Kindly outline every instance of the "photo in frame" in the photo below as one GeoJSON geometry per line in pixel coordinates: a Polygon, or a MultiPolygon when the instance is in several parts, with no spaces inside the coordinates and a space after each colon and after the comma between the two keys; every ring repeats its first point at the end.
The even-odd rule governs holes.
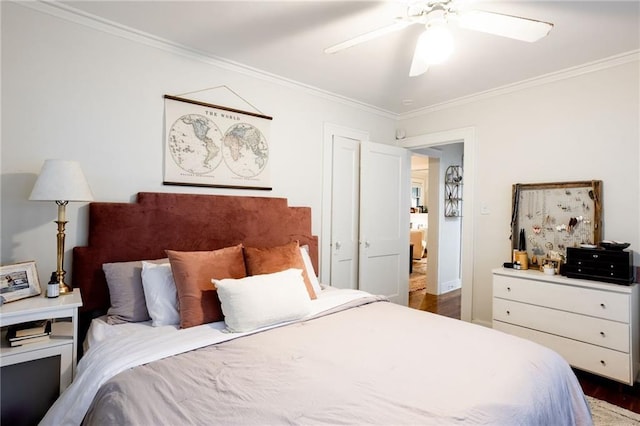
{"type": "Polygon", "coordinates": [[[0,302],[5,303],[41,294],[41,289],[39,281],[35,261],[29,261],[10,265],[0,266],[0,302]]]}
{"type": "Polygon", "coordinates": [[[165,95],[164,173],[163,185],[179,185],[271,190],[270,175],[270,126],[272,117],[173,96],[165,95]]]}
{"type": "Polygon", "coordinates": [[[522,248],[521,235],[524,234],[524,244],[528,257],[533,265],[542,265],[546,261],[555,265],[564,261],[567,247],[596,246],[602,239],[602,181],[596,180],[585,181],[525,184],[514,184],[512,188],[512,207],[511,238],[513,251],[522,248]]]}

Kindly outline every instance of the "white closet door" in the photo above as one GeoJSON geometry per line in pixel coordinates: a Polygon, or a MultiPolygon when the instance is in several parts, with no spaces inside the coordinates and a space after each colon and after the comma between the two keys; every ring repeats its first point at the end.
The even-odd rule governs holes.
{"type": "Polygon", "coordinates": [[[330,281],[331,285],[340,288],[358,289],[358,269],[359,189],[360,141],[334,134],[332,147],[331,234],[331,258],[330,281]]]}
{"type": "Polygon", "coordinates": [[[393,302],[404,305],[408,305],[409,257],[410,176],[409,153],[406,149],[393,146],[368,142],[360,142],[360,239],[359,262],[359,289],[375,294],[385,295],[393,302]]]}

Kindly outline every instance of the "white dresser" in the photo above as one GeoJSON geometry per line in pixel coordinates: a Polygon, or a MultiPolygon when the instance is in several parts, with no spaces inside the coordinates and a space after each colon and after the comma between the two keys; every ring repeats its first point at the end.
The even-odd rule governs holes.
{"type": "Polygon", "coordinates": [[[574,367],[628,384],[633,385],[639,369],[639,341],[640,319],[639,315],[640,299],[639,284],[623,285],[569,278],[557,275],[551,276],[532,270],[499,269],[493,269],[493,328],[537,342],[558,352],[574,367]]]}

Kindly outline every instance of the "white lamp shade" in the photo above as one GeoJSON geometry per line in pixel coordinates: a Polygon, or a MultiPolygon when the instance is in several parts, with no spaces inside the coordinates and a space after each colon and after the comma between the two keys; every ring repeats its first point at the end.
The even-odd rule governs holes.
{"type": "Polygon", "coordinates": [[[29,200],[44,201],[93,201],[93,196],[79,163],[75,161],[67,160],[50,159],[45,161],[29,198],[29,200]]]}

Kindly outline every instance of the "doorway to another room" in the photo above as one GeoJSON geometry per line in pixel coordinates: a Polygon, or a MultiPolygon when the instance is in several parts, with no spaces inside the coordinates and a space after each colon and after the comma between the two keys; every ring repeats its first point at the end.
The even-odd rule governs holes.
{"type": "MultiPolygon", "coordinates": [[[[452,283],[457,280],[457,286],[460,290],[460,319],[472,322],[473,280],[473,190],[476,144],[475,129],[471,127],[410,137],[396,141],[396,148],[370,143],[366,132],[325,123],[324,140],[325,161],[324,166],[322,215],[321,276],[325,283],[338,287],[371,287],[374,278],[387,288],[364,288],[375,293],[393,296],[395,302],[407,306],[409,296],[409,276],[407,269],[414,264],[409,258],[409,218],[407,214],[411,194],[409,162],[412,152],[429,157],[431,178],[420,196],[426,200],[427,214],[426,260],[427,290],[431,284],[437,287],[433,294],[450,293],[453,289],[452,283]],[[388,150],[397,161],[374,168],[379,175],[380,171],[392,172],[390,177],[375,176],[378,187],[387,188],[389,193],[382,194],[379,188],[376,192],[378,203],[371,207],[352,194],[343,198],[358,203],[347,210],[352,218],[357,218],[347,237],[334,236],[338,223],[332,221],[342,198],[333,190],[345,187],[343,176],[349,170],[353,171],[353,182],[361,185],[369,180],[354,172],[369,169],[360,167],[361,156],[357,154],[333,157],[341,152],[339,148],[344,138],[351,139],[366,152],[371,148],[388,150]],[[464,170],[466,182],[461,188],[464,200],[459,211],[459,217],[447,222],[457,222],[457,235],[452,237],[444,220],[444,198],[443,172],[449,164],[445,158],[441,167],[439,155],[450,145],[458,145],[461,150],[457,158],[460,163],[465,159],[464,170]],[[388,230],[397,232],[398,251],[394,256],[380,256],[372,251],[375,244],[370,237],[381,232],[379,222],[382,218],[391,219],[388,230]],[[393,268],[378,269],[365,266],[360,256],[364,250],[379,258],[392,259],[388,264],[393,268]],[[337,253],[347,246],[343,243],[351,239],[362,249],[348,261],[342,262],[337,253]],[[340,279],[333,272],[338,272],[340,264],[349,265],[349,271],[355,271],[356,280],[340,279]],[[355,214],[356,210],[367,213],[364,217],[376,217],[375,226],[369,230],[362,221],[363,214],[355,214]],[[446,258],[450,243],[455,243],[457,249],[455,259],[446,258]],[[453,280],[445,273],[452,270],[456,273],[453,280]],[[394,275],[376,273],[394,271],[394,275]],[[338,167],[341,163],[347,167],[338,167]],[[406,154],[401,153],[403,147],[406,154]]],[[[415,206],[424,205],[422,200],[415,206]]]]}
{"type": "Polygon", "coordinates": [[[427,246],[428,226],[428,203],[429,157],[425,155],[413,153],[411,157],[411,196],[410,219],[410,255],[411,259],[409,285],[409,306],[417,308],[419,307],[426,292],[427,276],[427,262],[428,250],[427,246]]]}
{"type": "Polygon", "coordinates": [[[464,158],[464,144],[460,142],[452,142],[434,147],[412,149],[411,192],[412,201],[410,218],[410,234],[412,258],[409,282],[409,307],[461,319],[462,277],[462,174],[464,158]],[[447,177],[450,169],[461,172],[452,179],[447,177]],[[455,192],[448,181],[455,181],[455,192]]]}

